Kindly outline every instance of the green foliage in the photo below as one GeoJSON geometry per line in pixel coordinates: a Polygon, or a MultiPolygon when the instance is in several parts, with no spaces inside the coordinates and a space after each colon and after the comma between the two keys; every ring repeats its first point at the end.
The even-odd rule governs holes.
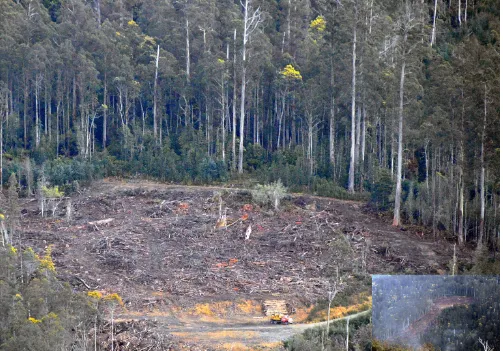
{"type": "Polygon", "coordinates": [[[253,191],[252,189],[252,197],[255,202],[264,205],[269,205],[273,206],[275,210],[278,210],[280,205],[281,200],[287,195],[287,189],[283,185],[279,179],[274,183],[263,185],[257,185],[253,191]]]}
{"type": "Polygon", "coordinates": [[[251,143],[246,146],[244,154],[244,165],[245,169],[249,171],[253,171],[261,167],[267,163],[267,157],[266,150],[261,146],[257,144],[251,144],[251,143]]]}
{"type": "Polygon", "coordinates": [[[58,186],[50,187],[42,186],[41,190],[45,197],[50,198],[60,198],[64,196],[64,192],[60,191],[58,186]]]}
{"type": "Polygon", "coordinates": [[[91,299],[81,294],[74,293],[68,284],[63,284],[56,279],[54,269],[37,269],[45,258],[39,260],[31,248],[21,252],[0,247],[0,310],[0,341],[2,350],[30,350],[51,351],[57,349],[69,349],[84,335],[88,332],[93,324],[97,310],[92,308],[90,303],[91,299]]]}
{"type": "Polygon", "coordinates": [[[385,211],[390,209],[392,205],[391,195],[392,195],[394,183],[388,170],[386,169],[379,169],[376,177],[375,182],[372,187],[370,201],[378,210],[385,211]]]}
{"type": "MultiPolygon", "coordinates": [[[[330,323],[328,338],[326,334],[326,326],[308,329],[301,335],[295,336],[285,341],[284,345],[287,350],[294,351],[304,351],[320,349],[323,341],[325,351],[335,351],[345,349],[346,333],[346,320],[341,320],[330,323]]],[[[349,328],[349,344],[350,350],[354,350],[371,351],[371,323],[370,325],[371,312],[362,316],[356,318],[350,319],[349,328]]]]}
{"type": "Polygon", "coordinates": [[[362,201],[368,201],[369,197],[369,194],[364,192],[351,194],[345,189],[333,181],[326,179],[327,178],[314,177],[312,181],[312,190],[315,195],[334,198],[347,200],[362,201]]]}
{"type": "Polygon", "coordinates": [[[473,267],[469,272],[469,274],[478,275],[499,275],[500,271],[500,262],[494,256],[490,255],[489,251],[486,245],[482,244],[477,247],[475,254],[475,263],[473,267]]]}
{"type": "Polygon", "coordinates": [[[98,178],[103,175],[102,170],[98,163],[95,163],[90,161],[73,158],[74,159],[60,157],[45,163],[45,174],[47,181],[55,186],[68,185],[75,181],[83,182],[85,183],[98,178]]]}
{"type": "Polygon", "coordinates": [[[212,157],[204,157],[198,165],[197,170],[197,174],[196,178],[197,180],[207,184],[217,180],[224,181],[227,179],[227,172],[226,167],[223,163],[219,161],[215,161],[212,157]]]}

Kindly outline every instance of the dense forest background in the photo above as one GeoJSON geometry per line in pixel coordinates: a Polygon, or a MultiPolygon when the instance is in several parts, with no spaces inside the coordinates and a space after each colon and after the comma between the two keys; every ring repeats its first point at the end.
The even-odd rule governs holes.
{"type": "Polygon", "coordinates": [[[446,297],[455,297],[464,296],[472,298],[472,303],[459,305],[444,309],[427,330],[416,335],[408,331],[402,338],[406,338],[409,346],[419,347],[423,345],[433,345],[435,349],[446,350],[486,350],[479,342],[479,338],[488,342],[490,347],[498,348],[500,337],[499,280],[499,276],[373,276],[373,324],[372,337],[381,340],[394,340],[400,337],[400,333],[407,328],[433,308],[435,299],[446,297]]]}
{"type": "Polygon", "coordinates": [[[205,183],[226,180],[244,172],[260,182],[282,181],[287,187],[333,196],[370,197],[379,210],[395,210],[394,221],[431,226],[434,232],[448,230],[461,242],[473,241],[496,248],[499,234],[499,0],[450,1],[306,0],[156,0],[0,0],[0,118],[1,180],[4,185],[13,172],[26,195],[34,192],[36,181],[72,188],[79,182],[102,176],[142,174],[168,181],[205,183]]]}

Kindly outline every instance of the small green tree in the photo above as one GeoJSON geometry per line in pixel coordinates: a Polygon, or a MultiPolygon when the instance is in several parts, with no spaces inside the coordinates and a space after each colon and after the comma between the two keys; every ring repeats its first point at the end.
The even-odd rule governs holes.
{"type": "Polygon", "coordinates": [[[257,185],[252,192],[252,197],[254,201],[260,204],[265,205],[269,204],[273,205],[275,210],[279,210],[280,201],[285,197],[287,193],[287,189],[283,185],[280,180],[273,183],[266,185],[257,185]]]}
{"type": "Polygon", "coordinates": [[[64,192],[60,191],[58,186],[51,187],[43,186],[41,188],[42,195],[43,193],[43,198],[48,200],[49,208],[51,209],[52,213],[52,217],[54,217],[58,206],[61,202],[64,196],[64,192]]]}
{"type": "Polygon", "coordinates": [[[371,203],[379,210],[384,211],[388,210],[391,206],[390,195],[392,194],[393,186],[393,181],[391,176],[388,170],[384,169],[380,169],[377,173],[376,181],[372,187],[371,196],[371,203]]]}

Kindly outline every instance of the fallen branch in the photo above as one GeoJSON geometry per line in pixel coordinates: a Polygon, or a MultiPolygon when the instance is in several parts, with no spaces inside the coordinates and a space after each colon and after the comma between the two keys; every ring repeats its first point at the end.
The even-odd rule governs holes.
{"type": "Polygon", "coordinates": [[[106,219],[90,222],[87,223],[91,226],[94,226],[103,225],[111,223],[114,219],[115,218],[108,218],[106,219]]]}
{"type": "Polygon", "coordinates": [[[92,288],[81,278],[77,276],[73,276],[82,283],[87,289],[91,290],[92,288]]]}

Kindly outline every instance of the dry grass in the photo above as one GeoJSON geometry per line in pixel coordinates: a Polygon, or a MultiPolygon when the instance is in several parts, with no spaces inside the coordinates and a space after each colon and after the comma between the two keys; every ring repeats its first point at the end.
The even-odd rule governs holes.
{"type": "Polygon", "coordinates": [[[252,331],[239,331],[227,330],[224,330],[220,331],[204,333],[205,337],[212,340],[219,339],[229,338],[232,339],[252,339],[257,337],[259,333],[252,331]]]}
{"type": "Polygon", "coordinates": [[[235,351],[251,351],[252,349],[248,346],[242,343],[225,343],[220,347],[224,350],[235,351]]]}
{"type": "Polygon", "coordinates": [[[261,314],[262,312],[262,308],[261,304],[256,301],[250,300],[243,300],[239,302],[238,301],[237,307],[240,311],[246,314],[261,314]]]}
{"type": "Polygon", "coordinates": [[[311,307],[301,308],[297,308],[294,315],[291,316],[294,318],[295,323],[302,323],[306,321],[310,313],[314,306],[309,306],[311,307]]]}
{"type": "MultiPolygon", "coordinates": [[[[356,313],[370,309],[372,306],[372,296],[364,296],[364,300],[362,295],[356,297],[353,301],[358,300],[362,302],[351,305],[349,306],[335,306],[330,309],[330,319],[335,319],[340,318],[356,313]]],[[[312,318],[312,322],[319,322],[326,321],[326,311],[321,310],[317,312],[314,318],[312,318]]]]}
{"type": "Polygon", "coordinates": [[[197,317],[219,317],[237,315],[257,315],[262,313],[262,308],[261,304],[257,301],[249,300],[241,300],[237,302],[229,301],[225,301],[209,303],[198,304],[191,308],[187,312],[191,315],[197,317]]]}

